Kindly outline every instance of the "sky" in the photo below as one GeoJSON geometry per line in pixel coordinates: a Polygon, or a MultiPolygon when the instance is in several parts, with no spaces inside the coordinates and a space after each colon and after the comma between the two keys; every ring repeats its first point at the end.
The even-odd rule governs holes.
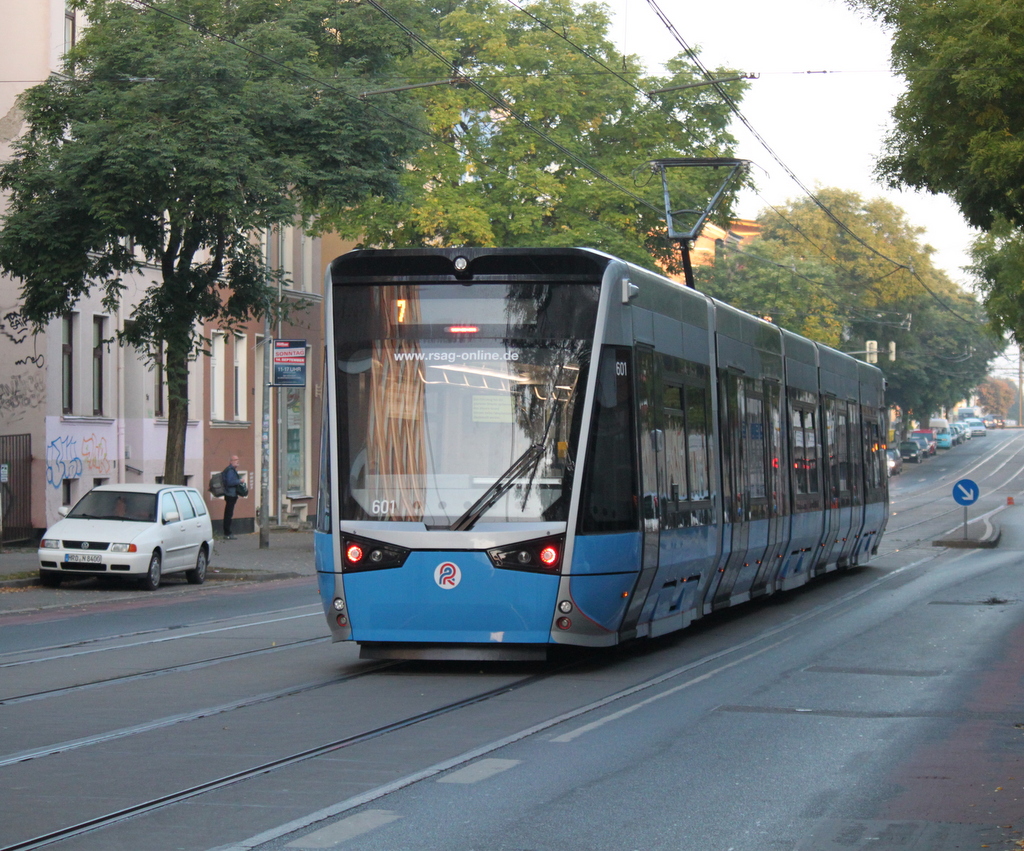
{"type": "MultiPolygon", "coordinates": [[[[955,281],[970,289],[970,277],[960,269],[969,262],[966,253],[973,234],[950,201],[943,196],[892,190],[875,181],[874,168],[890,123],[890,112],[903,87],[902,81],[889,72],[889,34],[878,24],[835,0],[732,0],[728,3],[682,3],[657,0],[657,4],[690,48],[699,47],[702,63],[709,68],[724,66],[757,75],[740,104],[741,112],[787,167],[810,190],[831,186],[857,192],[867,199],[883,196],[906,211],[909,224],[927,229],[920,240],[936,249],[933,261],[955,281]]],[[[611,35],[623,52],[641,56],[649,72],[661,72],[661,64],[682,49],[645,0],[605,0],[615,17],[611,35]]],[[[753,161],[758,194],[742,194],[737,210],[739,217],[754,218],[764,207],[803,197],[803,191],[737,119],[730,129],[739,142],[735,156],[753,161]]]]}

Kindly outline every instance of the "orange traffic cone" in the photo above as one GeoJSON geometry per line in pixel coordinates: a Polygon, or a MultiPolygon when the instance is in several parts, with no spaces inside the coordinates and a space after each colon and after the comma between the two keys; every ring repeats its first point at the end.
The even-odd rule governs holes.
{"type": "Polygon", "coordinates": [[[1015,505],[1014,498],[1015,497],[1009,496],[1011,497],[1007,497],[1007,506],[1011,506],[1015,505]]]}

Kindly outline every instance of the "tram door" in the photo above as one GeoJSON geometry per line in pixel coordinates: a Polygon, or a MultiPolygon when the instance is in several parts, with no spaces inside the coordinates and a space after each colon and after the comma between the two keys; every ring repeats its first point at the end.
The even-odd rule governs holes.
{"type": "Polygon", "coordinates": [[[654,353],[650,348],[638,346],[635,352],[635,369],[637,416],[637,432],[639,443],[639,454],[642,534],[643,538],[641,569],[621,626],[622,634],[635,630],[659,563],[662,483],[664,476],[664,434],[658,426],[657,419],[658,402],[657,391],[659,386],[654,353]]]}
{"type": "Polygon", "coordinates": [[[782,390],[780,385],[772,381],[765,381],[764,385],[766,473],[766,490],[769,528],[767,539],[767,548],[759,562],[758,570],[751,587],[752,596],[764,592],[769,582],[774,579],[788,546],[790,536],[788,512],[789,501],[788,478],[783,460],[782,429],[783,412],[782,407],[782,390]]]}
{"type": "Polygon", "coordinates": [[[745,449],[749,452],[750,446],[744,446],[747,404],[743,394],[743,378],[729,371],[722,370],[719,377],[722,489],[723,497],[722,550],[715,583],[709,591],[713,609],[728,605],[740,570],[748,550],[750,529],[750,505],[745,473],[745,449]]]}

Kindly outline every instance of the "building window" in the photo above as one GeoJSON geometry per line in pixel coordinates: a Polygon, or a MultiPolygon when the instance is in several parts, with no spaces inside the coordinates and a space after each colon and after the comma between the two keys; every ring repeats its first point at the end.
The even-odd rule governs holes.
{"type": "Polygon", "coordinates": [[[74,10],[65,8],[64,19],[64,53],[66,53],[75,45],[77,38],[77,30],[75,14],[74,10]]]}
{"type": "Polygon", "coordinates": [[[62,317],[62,413],[69,414],[73,413],[74,393],[74,347],[75,317],[73,313],[62,317]]]}
{"type": "Polygon", "coordinates": [[[313,290],[314,274],[313,270],[314,250],[314,240],[300,230],[300,245],[301,265],[295,285],[296,289],[306,292],[313,290]]]}
{"type": "Polygon", "coordinates": [[[92,393],[93,399],[92,409],[93,416],[102,416],[104,412],[104,373],[105,369],[104,348],[105,317],[95,316],[93,320],[92,376],[92,393]]]}
{"type": "Polygon", "coordinates": [[[211,420],[221,420],[225,419],[224,405],[225,397],[224,376],[225,354],[225,336],[223,332],[214,331],[212,335],[211,348],[211,378],[210,382],[211,392],[210,414],[211,420]]]}
{"type": "Polygon", "coordinates": [[[69,507],[72,505],[74,484],[77,480],[75,479],[62,479],[62,506],[69,507]]]}
{"type": "Polygon", "coordinates": [[[166,417],[166,398],[165,351],[163,341],[159,341],[157,347],[154,368],[154,416],[161,418],[166,417]]]}
{"type": "Polygon", "coordinates": [[[246,339],[243,334],[235,334],[233,338],[233,418],[237,421],[245,421],[247,416],[246,391],[247,356],[246,339]]]}

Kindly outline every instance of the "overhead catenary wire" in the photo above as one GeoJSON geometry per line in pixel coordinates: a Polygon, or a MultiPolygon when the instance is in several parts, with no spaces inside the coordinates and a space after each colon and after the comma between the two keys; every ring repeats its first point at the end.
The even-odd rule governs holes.
{"type": "Polygon", "coordinates": [[[808,188],[774,150],[753,126],[720,83],[715,82],[712,74],[703,64],[696,53],[681,36],[671,21],[654,0],[647,0],[647,4],[697,68],[715,89],[733,113],[749,131],[755,139],[809,199],[832,221],[844,232],[870,252],[895,265],[907,269],[927,293],[943,308],[966,323],[971,321],[956,311],[935,293],[910,264],[903,263],[886,255],[860,237],[808,188]]]}

